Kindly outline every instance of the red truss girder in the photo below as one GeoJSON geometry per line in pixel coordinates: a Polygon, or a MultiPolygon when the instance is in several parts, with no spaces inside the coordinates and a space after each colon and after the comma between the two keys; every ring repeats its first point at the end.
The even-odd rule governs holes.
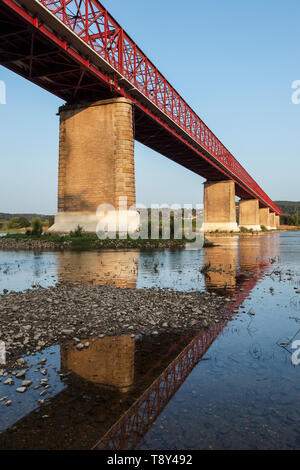
{"type": "Polygon", "coordinates": [[[80,62],[119,94],[132,99],[142,111],[146,113],[186,143],[211,164],[227,176],[237,181],[249,197],[258,197],[262,206],[266,206],[276,213],[281,214],[280,210],[228,150],[197,115],[128,35],[101,4],[98,0],[19,0],[28,8],[40,3],[73,33],[90,48],[98,54],[107,66],[105,70],[93,64],[91,60],[80,54],[72,43],[68,43],[65,38],[57,34],[50,25],[39,20],[33,13],[22,8],[12,0],[0,0],[19,14],[66,51],[78,62],[80,62]],[[178,127],[184,132],[181,136],[178,131],[178,127]]]}

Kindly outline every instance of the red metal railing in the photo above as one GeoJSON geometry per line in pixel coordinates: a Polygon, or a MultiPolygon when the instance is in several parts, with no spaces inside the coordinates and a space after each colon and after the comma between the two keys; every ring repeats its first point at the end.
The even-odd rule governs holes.
{"type": "Polygon", "coordinates": [[[280,214],[280,210],[221,142],[197,115],[128,35],[101,4],[98,0],[38,0],[72,31],[92,48],[96,52],[118,73],[123,77],[148,100],[176,124],[205,150],[220,164],[245,184],[264,203],[274,211],[280,214]]]}

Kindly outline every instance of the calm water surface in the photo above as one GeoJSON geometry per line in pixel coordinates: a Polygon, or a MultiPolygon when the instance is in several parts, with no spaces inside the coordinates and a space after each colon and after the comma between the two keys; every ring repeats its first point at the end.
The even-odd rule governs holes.
{"type": "Polygon", "coordinates": [[[0,252],[0,289],[17,290],[79,280],[91,284],[104,283],[124,287],[164,287],[183,290],[209,290],[234,301],[235,306],[228,309],[228,322],[216,325],[208,330],[190,332],[184,336],[164,333],[157,338],[124,336],[113,338],[94,338],[86,352],[78,352],[72,344],[56,345],[35,356],[27,356],[29,370],[27,377],[34,383],[24,395],[17,394],[14,387],[9,387],[0,382],[0,397],[5,396],[14,402],[9,408],[0,402],[0,448],[30,448],[33,444],[37,448],[90,448],[100,441],[99,448],[180,449],[300,449],[300,434],[298,428],[300,404],[300,366],[294,366],[291,361],[292,345],[289,340],[300,340],[300,294],[296,293],[300,286],[300,233],[285,232],[242,238],[235,236],[215,239],[220,246],[199,250],[170,250],[146,252],[133,251],[73,253],[0,252]],[[48,385],[44,397],[39,396],[43,387],[35,390],[43,376],[41,358],[46,358],[48,385]],[[132,426],[132,405],[141,418],[132,426]],[[120,437],[120,423],[126,424],[127,434],[120,437]],[[210,266],[206,277],[200,271],[204,265],[210,266]]]}

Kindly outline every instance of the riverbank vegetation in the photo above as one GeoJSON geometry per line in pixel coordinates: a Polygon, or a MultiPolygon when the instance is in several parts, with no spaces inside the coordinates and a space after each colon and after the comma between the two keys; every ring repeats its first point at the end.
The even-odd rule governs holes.
{"type": "Polygon", "coordinates": [[[34,223],[37,229],[37,224],[42,227],[42,232],[47,230],[54,222],[54,216],[48,216],[48,218],[35,216],[21,215],[16,215],[13,217],[9,217],[9,214],[0,214],[0,233],[24,233],[29,230],[30,232],[34,227],[34,223]]]}
{"type": "Polygon", "coordinates": [[[284,226],[287,226],[300,227],[300,202],[294,201],[274,201],[275,203],[280,209],[283,213],[280,218],[280,224],[284,226]]]}
{"type": "Polygon", "coordinates": [[[281,225],[285,225],[289,226],[300,227],[300,217],[298,213],[294,213],[296,214],[282,214],[280,218],[280,221],[281,225]]]}
{"type": "MultiPolygon", "coordinates": [[[[179,211],[175,213],[171,212],[166,220],[168,224],[168,233],[164,233],[163,219],[162,214],[155,214],[152,227],[151,212],[149,209],[143,216],[144,218],[142,222],[147,229],[149,234],[156,232],[154,237],[143,237],[143,230],[140,238],[118,235],[101,239],[95,234],[84,233],[83,227],[79,226],[68,234],[53,234],[47,232],[48,228],[55,222],[50,218],[46,221],[36,217],[30,221],[24,217],[13,217],[6,225],[6,227],[2,226],[2,232],[7,234],[0,239],[0,248],[13,249],[57,249],[92,250],[106,248],[116,248],[120,249],[133,248],[183,248],[185,244],[195,241],[190,235],[196,234],[197,230],[195,216],[193,215],[190,231],[187,237],[184,236],[180,239],[176,237],[175,232],[181,224],[183,229],[186,224],[183,213],[179,211]],[[23,224],[23,228],[19,227],[23,224]]],[[[204,241],[204,246],[209,247],[214,246],[213,242],[204,241]]]]}
{"type": "MultiPolygon", "coordinates": [[[[184,239],[180,240],[174,239],[167,240],[161,239],[139,239],[133,240],[128,236],[127,238],[105,239],[101,240],[97,236],[84,234],[77,236],[73,233],[68,235],[57,235],[44,233],[40,236],[31,233],[23,234],[8,234],[0,238],[0,248],[9,249],[59,249],[84,250],[113,249],[129,249],[178,248],[183,248],[189,240],[184,239]]],[[[206,242],[206,246],[213,246],[211,242],[206,242]]]]}

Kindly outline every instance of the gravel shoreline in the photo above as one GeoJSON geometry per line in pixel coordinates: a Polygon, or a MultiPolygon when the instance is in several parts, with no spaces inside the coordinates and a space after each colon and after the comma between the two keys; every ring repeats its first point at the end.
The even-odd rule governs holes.
{"type": "MultiPolygon", "coordinates": [[[[93,250],[104,249],[134,249],[138,248],[143,249],[154,249],[161,248],[159,249],[172,248],[182,248],[185,246],[185,242],[181,242],[176,240],[160,240],[141,243],[137,240],[108,240],[92,242],[89,246],[74,246],[73,242],[68,240],[60,242],[55,242],[45,239],[26,239],[0,238],[0,250],[9,250],[16,251],[20,250],[47,251],[55,251],[59,250],[61,251],[71,249],[93,250]]],[[[80,243],[80,237],[76,240],[80,243]]]]}
{"type": "Polygon", "coordinates": [[[35,251],[50,250],[62,250],[67,249],[71,247],[72,242],[67,241],[60,243],[56,243],[51,241],[39,239],[35,240],[25,239],[0,238],[0,250],[10,250],[14,251],[21,250],[31,250],[35,251]]]}
{"type": "Polygon", "coordinates": [[[25,364],[22,357],[40,351],[49,346],[73,340],[79,350],[88,347],[89,338],[127,334],[134,335],[143,334],[157,336],[162,331],[183,331],[193,328],[206,328],[227,318],[225,304],[228,300],[213,293],[199,292],[180,292],[163,289],[159,290],[151,289],[123,289],[110,286],[88,286],[77,283],[72,285],[59,284],[51,288],[41,288],[19,292],[11,291],[0,296],[0,340],[5,342],[7,367],[20,368],[25,364]]]}

